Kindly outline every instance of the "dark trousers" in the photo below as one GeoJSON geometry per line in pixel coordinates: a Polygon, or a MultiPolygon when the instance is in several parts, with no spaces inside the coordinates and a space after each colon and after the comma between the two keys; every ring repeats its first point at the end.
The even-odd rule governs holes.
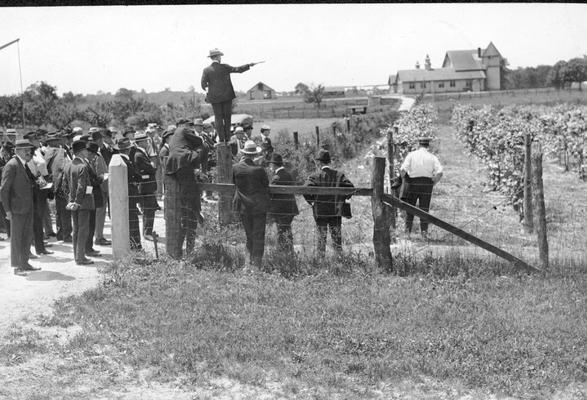
{"type": "Polygon", "coordinates": [[[156,210],[160,209],[156,199],[156,195],[154,194],[145,194],[141,196],[141,204],[143,212],[143,219],[142,217],[143,225],[143,235],[152,235],[155,215],[156,210]]]}
{"type": "Polygon", "coordinates": [[[190,195],[182,194],[182,185],[172,176],[166,175],[164,180],[165,184],[165,199],[164,210],[166,237],[166,245],[167,253],[173,258],[178,259],[182,257],[182,250],[184,239],[186,243],[186,254],[190,253],[194,250],[198,216],[200,209],[200,194],[196,193],[190,195]]]}
{"type": "Polygon", "coordinates": [[[89,211],[89,225],[85,248],[86,249],[86,253],[92,250],[93,250],[93,240],[96,223],[96,210],[94,209],[89,211]]]}
{"type": "Polygon", "coordinates": [[[264,252],[265,232],[267,215],[266,213],[260,214],[253,214],[245,212],[241,212],[241,219],[246,235],[246,245],[250,258],[250,263],[259,267],[262,265],[262,259],[264,252]]]}
{"type": "Polygon", "coordinates": [[[30,250],[30,246],[33,236],[33,213],[32,213],[20,214],[12,214],[10,226],[11,232],[10,231],[11,239],[10,243],[11,245],[11,267],[22,267],[28,264],[30,250]]]}
{"type": "Polygon", "coordinates": [[[218,103],[212,103],[213,110],[215,119],[216,131],[219,137],[220,142],[227,141],[230,137],[231,118],[232,112],[232,99],[224,102],[218,103]]]}
{"type": "Polygon", "coordinates": [[[129,202],[129,223],[130,245],[132,250],[138,250],[142,249],[140,232],[139,219],[139,211],[135,202],[129,202]]]}
{"type": "Polygon", "coordinates": [[[291,226],[294,216],[292,215],[281,215],[279,216],[273,216],[272,219],[276,223],[277,227],[277,244],[279,249],[288,253],[293,254],[293,235],[291,226]]]}
{"type": "Polygon", "coordinates": [[[342,242],[341,225],[342,217],[338,216],[334,216],[332,217],[316,217],[315,220],[318,229],[317,242],[317,251],[319,256],[323,256],[325,253],[328,230],[330,230],[330,232],[334,248],[338,252],[342,252],[342,242]]]}
{"type": "MultiPolygon", "coordinates": [[[[419,177],[417,178],[410,178],[407,193],[405,200],[408,203],[414,206],[418,203],[418,207],[427,213],[429,210],[431,200],[431,196],[433,188],[432,179],[423,177],[419,177]]],[[[414,215],[406,212],[405,228],[407,232],[411,232],[413,223],[414,215]]],[[[428,228],[428,222],[424,219],[420,218],[420,228],[421,232],[427,232],[428,228]]]]}
{"type": "Polygon", "coordinates": [[[68,202],[66,198],[56,195],[55,197],[56,211],[56,215],[57,237],[58,240],[63,240],[70,237],[72,234],[72,221],[71,212],[65,208],[68,202]]]}
{"type": "Polygon", "coordinates": [[[33,215],[33,239],[35,248],[35,252],[38,254],[45,251],[44,241],[43,224],[43,203],[39,199],[35,198],[33,204],[34,204],[33,215]]]}
{"type": "Polygon", "coordinates": [[[83,210],[79,209],[79,210],[71,212],[73,225],[73,244],[74,258],[77,263],[86,259],[85,253],[87,240],[89,234],[90,212],[92,210],[83,210]]]}
{"type": "Polygon", "coordinates": [[[6,218],[7,215],[3,206],[1,202],[0,203],[0,230],[4,230],[7,234],[9,237],[10,235],[10,222],[11,221],[6,218]]]}

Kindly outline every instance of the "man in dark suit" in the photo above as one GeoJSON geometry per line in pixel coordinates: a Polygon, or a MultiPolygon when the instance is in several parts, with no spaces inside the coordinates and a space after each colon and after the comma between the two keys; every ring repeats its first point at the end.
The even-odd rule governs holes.
{"type": "MultiPolygon", "coordinates": [[[[318,229],[317,244],[317,252],[319,257],[324,257],[328,230],[329,228],[335,252],[341,253],[342,249],[341,220],[342,220],[343,206],[345,199],[351,198],[351,195],[345,196],[323,195],[303,195],[307,202],[312,205],[314,218],[318,229]]],[[[331,159],[330,154],[326,149],[321,149],[316,158],[317,166],[320,170],[309,177],[305,185],[309,186],[332,187],[354,187],[352,183],[346,178],[344,174],[330,167],[331,159]]]]}
{"type": "Polygon", "coordinates": [[[109,194],[108,193],[108,180],[104,178],[108,171],[108,165],[115,150],[108,144],[106,144],[104,138],[108,137],[107,131],[105,129],[101,129],[93,134],[92,140],[98,147],[98,151],[93,164],[96,174],[101,177],[102,182],[100,186],[100,190],[102,199],[102,206],[100,207],[96,204],[96,213],[94,233],[95,238],[94,243],[101,246],[110,246],[112,242],[104,238],[104,227],[109,194]]]}
{"type": "Polygon", "coordinates": [[[210,50],[209,56],[212,60],[212,64],[204,69],[201,80],[201,86],[203,90],[207,90],[206,100],[212,104],[215,120],[216,129],[221,142],[226,142],[230,136],[230,132],[232,109],[232,100],[236,97],[230,76],[231,73],[241,73],[250,69],[256,63],[251,63],[236,67],[221,63],[222,52],[217,49],[210,50]]]}
{"type": "Polygon", "coordinates": [[[194,250],[197,224],[201,217],[201,208],[200,191],[195,181],[194,169],[199,169],[208,156],[207,149],[201,137],[196,135],[192,129],[193,122],[183,119],[177,122],[177,128],[170,140],[169,147],[169,154],[164,168],[165,178],[164,184],[165,190],[165,203],[164,207],[167,245],[167,253],[173,258],[178,259],[182,257],[182,250],[184,239],[186,243],[186,253],[190,254],[194,250]]]}
{"type": "MultiPolygon", "coordinates": [[[[1,180],[3,168],[14,155],[14,143],[7,141],[2,144],[0,151],[0,178],[1,180]]],[[[0,229],[7,234],[8,237],[10,237],[10,221],[6,217],[6,212],[2,204],[1,197],[0,199],[0,229]]],[[[0,240],[4,240],[2,237],[0,240]]]]}
{"type": "Polygon", "coordinates": [[[137,171],[141,176],[141,180],[138,187],[138,191],[140,196],[140,202],[143,213],[143,237],[147,240],[153,241],[153,229],[155,212],[160,209],[156,199],[157,187],[157,183],[156,179],[157,169],[146,150],[149,145],[149,138],[145,133],[135,135],[135,142],[137,147],[131,150],[135,167],[137,171]]]}
{"type": "Polygon", "coordinates": [[[34,147],[27,139],[16,140],[15,149],[15,154],[3,168],[0,190],[0,197],[10,223],[11,235],[11,266],[15,269],[14,274],[23,275],[27,272],[40,269],[29,264],[30,245],[33,237],[33,186],[35,182],[30,177],[26,170],[26,163],[32,159],[34,147]]]}
{"type": "Polygon", "coordinates": [[[130,246],[131,250],[142,250],[139,221],[139,215],[140,213],[137,207],[140,198],[138,190],[138,183],[140,182],[141,178],[135,167],[131,153],[135,148],[128,137],[124,137],[119,140],[117,144],[119,152],[127,167],[127,184],[129,200],[129,224],[130,246]]]}
{"type": "Polygon", "coordinates": [[[233,181],[236,186],[235,194],[233,202],[233,209],[240,214],[247,238],[246,245],[249,255],[250,264],[257,267],[261,267],[264,247],[266,222],[270,199],[268,190],[269,182],[267,174],[264,168],[255,164],[253,160],[260,150],[253,141],[247,141],[242,151],[243,155],[243,160],[238,163],[233,165],[233,181]]]}
{"type": "MultiPolygon", "coordinates": [[[[65,171],[66,166],[71,163],[72,159],[71,148],[63,143],[57,151],[53,158],[51,171],[53,176],[53,187],[55,199],[57,235],[57,240],[61,240],[66,243],[72,243],[72,226],[71,211],[66,208],[69,196],[65,171]]],[[[70,140],[66,137],[72,133],[64,132],[60,136],[65,141],[70,140]]]]}
{"type": "MultiPolygon", "coordinates": [[[[293,255],[293,237],[291,227],[293,219],[299,212],[294,194],[272,194],[269,211],[269,218],[276,222],[278,236],[277,241],[279,248],[293,255]]],[[[292,175],[284,168],[282,156],[274,152],[269,162],[269,166],[273,175],[271,179],[271,185],[295,185],[292,175]]]]}
{"type": "Polygon", "coordinates": [[[73,244],[74,258],[77,265],[84,265],[93,264],[93,261],[87,258],[85,253],[88,235],[89,237],[90,212],[95,209],[93,190],[90,178],[89,167],[87,160],[88,153],[86,141],[78,140],[72,146],[74,157],[73,161],[66,166],[65,170],[69,194],[68,198],[69,202],[67,208],[71,211],[73,224],[73,244]]]}
{"type": "Polygon", "coordinates": [[[86,160],[89,167],[90,181],[93,188],[94,203],[95,207],[90,213],[89,233],[86,243],[86,255],[94,257],[98,257],[100,252],[93,248],[93,240],[96,228],[97,214],[97,209],[104,209],[104,196],[102,190],[105,180],[106,167],[103,159],[99,153],[99,145],[94,142],[89,142],[86,144],[87,156],[86,160]]]}

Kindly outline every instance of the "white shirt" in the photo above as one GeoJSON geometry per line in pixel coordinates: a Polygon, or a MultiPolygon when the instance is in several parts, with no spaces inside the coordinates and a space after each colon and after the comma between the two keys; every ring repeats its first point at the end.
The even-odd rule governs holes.
{"type": "Polygon", "coordinates": [[[400,169],[406,171],[410,178],[424,177],[431,178],[443,171],[442,167],[437,157],[431,153],[424,147],[420,147],[419,149],[409,153],[402,164],[400,169]]]}

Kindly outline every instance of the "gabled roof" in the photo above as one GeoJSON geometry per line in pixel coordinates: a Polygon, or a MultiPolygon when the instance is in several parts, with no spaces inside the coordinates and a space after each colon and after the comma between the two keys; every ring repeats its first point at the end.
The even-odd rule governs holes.
{"type": "Polygon", "coordinates": [[[395,83],[400,82],[411,82],[434,81],[450,80],[469,79],[483,79],[486,77],[485,72],[480,70],[472,71],[457,71],[452,68],[440,68],[442,69],[428,70],[423,69],[403,70],[398,71],[395,79],[395,83]]]}
{"type": "Polygon", "coordinates": [[[447,51],[445,57],[443,64],[443,68],[452,68],[458,71],[479,70],[483,70],[482,60],[477,57],[478,53],[477,50],[454,50],[452,51],[447,51]]]}
{"type": "Polygon", "coordinates": [[[256,84],[247,91],[248,92],[255,90],[258,90],[258,88],[261,84],[263,86],[264,90],[269,90],[274,91],[274,89],[273,89],[264,83],[263,82],[259,82],[256,84]]]}
{"type": "Polygon", "coordinates": [[[492,42],[490,42],[487,48],[483,51],[482,55],[485,57],[486,56],[498,56],[502,57],[500,53],[492,42]]]}

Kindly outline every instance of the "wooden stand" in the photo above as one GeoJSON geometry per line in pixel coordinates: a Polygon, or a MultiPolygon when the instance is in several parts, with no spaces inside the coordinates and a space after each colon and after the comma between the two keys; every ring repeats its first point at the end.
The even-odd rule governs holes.
{"type": "MultiPolygon", "coordinates": [[[[230,147],[224,143],[220,143],[217,148],[217,183],[232,183],[232,165],[233,161],[230,147]]],[[[232,204],[232,193],[224,191],[219,193],[218,212],[219,223],[223,225],[228,225],[233,221],[232,204]]]]}
{"type": "Polygon", "coordinates": [[[375,256],[378,267],[388,272],[393,272],[393,263],[390,246],[391,242],[390,232],[391,220],[391,209],[386,206],[382,200],[384,193],[384,187],[385,165],[386,161],[384,157],[376,157],[374,161],[372,177],[372,184],[373,192],[371,200],[372,206],[372,213],[374,221],[373,242],[375,256]]]}

